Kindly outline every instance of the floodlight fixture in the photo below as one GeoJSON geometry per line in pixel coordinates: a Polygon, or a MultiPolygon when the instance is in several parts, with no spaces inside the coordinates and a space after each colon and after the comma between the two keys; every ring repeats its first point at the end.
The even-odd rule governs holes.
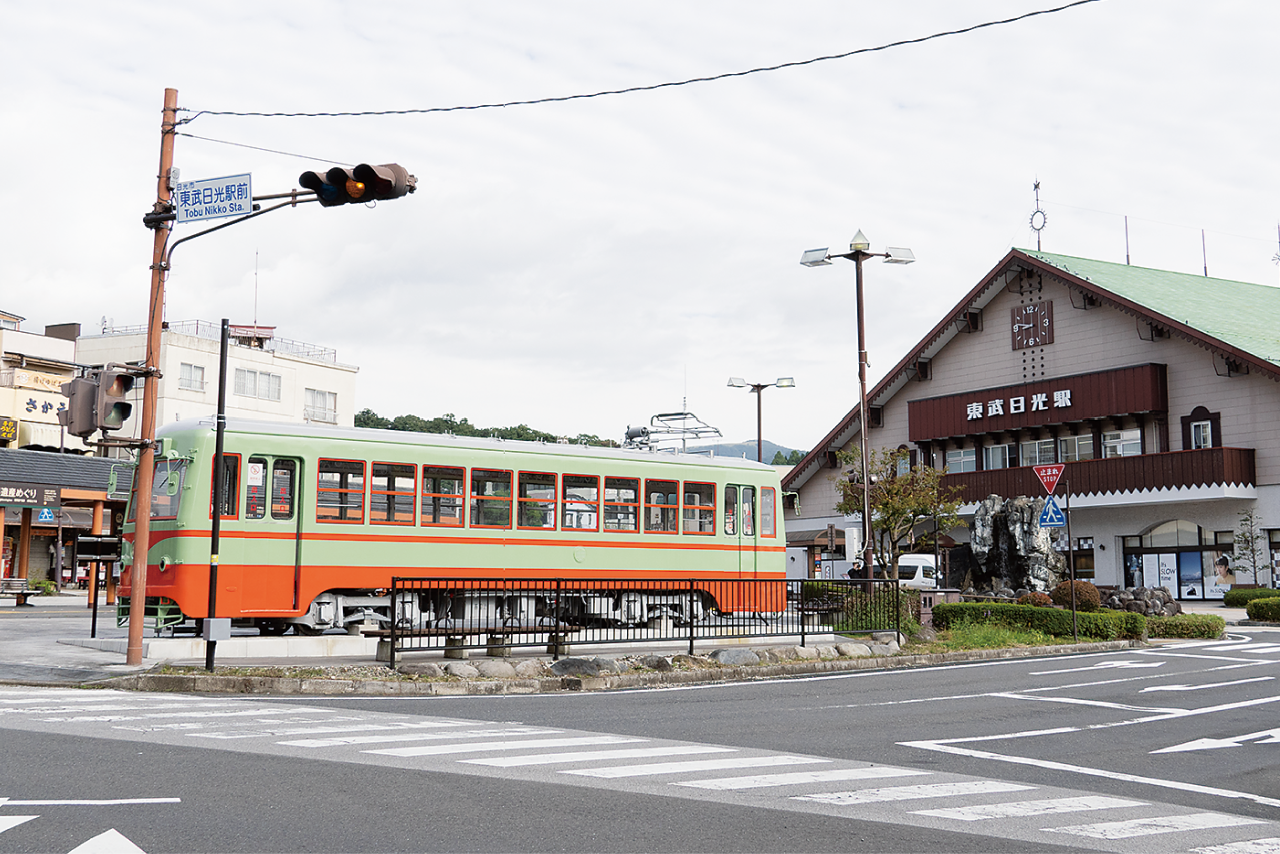
{"type": "Polygon", "coordinates": [[[870,242],[863,232],[859,229],[851,241],[850,248],[850,252],[868,252],[870,248],[870,242]]]}
{"type": "Polygon", "coordinates": [[[801,264],[805,266],[812,267],[827,265],[831,264],[828,254],[828,248],[824,248],[808,250],[802,254],[801,264]]]}
{"type": "Polygon", "coordinates": [[[778,378],[774,385],[779,388],[789,388],[795,386],[794,378],[788,377],[778,378]]]}
{"type": "Polygon", "coordinates": [[[899,247],[887,247],[885,263],[894,264],[907,264],[914,263],[916,259],[911,249],[899,247]]]}
{"type": "Polygon", "coordinates": [[[727,384],[728,387],[745,387],[749,384],[742,377],[730,377],[727,384]]]}

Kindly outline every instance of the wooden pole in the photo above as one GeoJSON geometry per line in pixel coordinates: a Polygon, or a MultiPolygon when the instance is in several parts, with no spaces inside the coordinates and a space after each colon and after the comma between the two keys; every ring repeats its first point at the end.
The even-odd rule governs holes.
{"type": "MultiPolygon", "coordinates": [[[[130,665],[142,664],[142,641],[144,632],[152,489],[155,455],[154,443],[157,401],[157,386],[164,304],[165,271],[163,267],[170,225],[163,223],[154,227],[154,233],[147,335],[144,368],[147,373],[145,377],[140,439],[143,444],[139,456],[136,479],[134,556],[130,580],[130,606],[126,663],[130,665]]],[[[170,199],[169,178],[172,169],[178,93],[176,89],[166,89],[161,128],[161,150],[159,166],[157,197],[157,206],[167,206],[170,199]]]]}

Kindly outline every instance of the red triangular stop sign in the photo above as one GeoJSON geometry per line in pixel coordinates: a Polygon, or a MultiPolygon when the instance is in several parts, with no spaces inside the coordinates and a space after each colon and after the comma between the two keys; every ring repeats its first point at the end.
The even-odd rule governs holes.
{"type": "Polygon", "coordinates": [[[1037,465],[1033,467],[1034,471],[1044,487],[1047,493],[1052,494],[1065,468],[1065,464],[1054,464],[1052,465],[1037,465]]]}

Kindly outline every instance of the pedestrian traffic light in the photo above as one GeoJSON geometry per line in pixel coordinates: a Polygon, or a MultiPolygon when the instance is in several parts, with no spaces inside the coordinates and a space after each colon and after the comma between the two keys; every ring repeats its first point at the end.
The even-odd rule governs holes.
{"type": "Polygon", "coordinates": [[[61,393],[68,398],[67,406],[57,413],[59,422],[72,435],[86,439],[98,429],[95,410],[98,387],[97,382],[89,378],[77,378],[61,385],[61,393]]]}
{"type": "Polygon", "coordinates": [[[328,207],[352,203],[361,203],[398,198],[416,190],[416,178],[399,164],[385,164],[374,166],[367,164],[360,164],[352,169],[334,167],[323,173],[311,171],[302,173],[299,177],[301,187],[314,191],[322,206],[328,207]]]}
{"type": "Polygon", "coordinates": [[[118,370],[104,370],[99,373],[95,407],[96,425],[104,431],[120,429],[131,414],[132,406],[125,398],[134,386],[134,377],[129,373],[118,370]]]}

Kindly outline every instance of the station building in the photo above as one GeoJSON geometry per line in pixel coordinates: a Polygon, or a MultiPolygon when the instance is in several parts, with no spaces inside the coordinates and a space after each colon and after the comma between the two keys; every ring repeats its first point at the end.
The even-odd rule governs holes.
{"type": "MultiPolygon", "coordinates": [[[[1037,497],[1045,494],[1032,465],[1065,463],[1055,500],[1070,507],[1072,544],[1059,535],[1060,551],[1074,545],[1077,575],[1103,586],[1168,586],[1182,600],[1220,598],[1232,583],[1272,586],[1280,549],[1280,288],[1032,251],[1013,249],[961,299],[868,394],[866,422],[870,447],[908,450],[911,464],[945,468],[944,485],[958,487],[968,518],[988,495],[1037,497]],[[1259,573],[1236,541],[1243,512],[1252,510],[1257,523],[1259,573]]],[[[860,522],[838,514],[836,480],[843,474],[834,451],[858,449],[864,419],[856,404],[783,480],[787,525],[802,545],[830,523],[854,536],[860,522]]]]}

